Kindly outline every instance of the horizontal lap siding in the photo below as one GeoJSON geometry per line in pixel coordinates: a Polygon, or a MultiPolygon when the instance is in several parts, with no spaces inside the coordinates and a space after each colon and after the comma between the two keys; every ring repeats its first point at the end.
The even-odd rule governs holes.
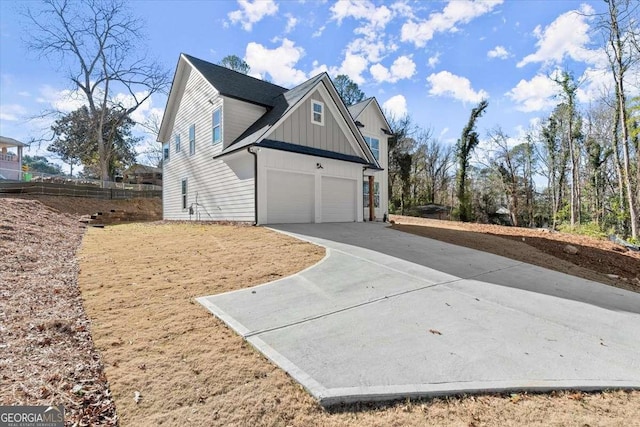
{"type": "Polygon", "coordinates": [[[229,145],[236,139],[255,122],[266,112],[266,108],[256,105],[237,100],[232,98],[224,97],[224,106],[223,115],[225,115],[223,131],[224,137],[223,143],[225,148],[229,145]]]}
{"type": "MultiPolygon", "coordinates": [[[[217,107],[223,106],[223,142],[226,143],[234,134],[238,134],[240,126],[233,121],[234,113],[243,109],[238,106],[241,102],[222,97],[200,74],[192,70],[188,78],[183,96],[179,105],[170,139],[170,156],[163,169],[163,213],[165,219],[180,220],[190,220],[188,209],[183,210],[181,199],[181,180],[187,178],[188,184],[188,197],[187,206],[192,205],[202,220],[254,221],[254,194],[253,157],[247,153],[231,161],[214,160],[213,156],[221,151],[222,143],[212,144],[212,113],[217,107]],[[196,128],[196,146],[195,155],[189,155],[189,128],[193,123],[196,128]],[[174,137],[177,132],[181,136],[181,152],[175,153],[174,137]],[[229,104],[229,111],[225,110],[229,104]]],[[[250,106],[248,110],[253,112],[254,117],[261,113],[250,106]]],[[[191,219],[199,219],[194,215],[191,219]]]]}

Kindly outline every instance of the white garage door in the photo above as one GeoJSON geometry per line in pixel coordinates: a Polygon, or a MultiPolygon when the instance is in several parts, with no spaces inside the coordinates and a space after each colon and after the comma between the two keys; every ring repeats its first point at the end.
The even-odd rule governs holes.
{"type": "Polygon", "coordinates": [[[275,224],[280,223],[310,223],[314,222],[314,175],[269,170],[267,173],[267,223],[275,224]]]}
{"type": "Polygon", "coordinates": [[[322,177],[322,222],[352,222],[356,220],[356,180],[330,177],[322,177]]]}

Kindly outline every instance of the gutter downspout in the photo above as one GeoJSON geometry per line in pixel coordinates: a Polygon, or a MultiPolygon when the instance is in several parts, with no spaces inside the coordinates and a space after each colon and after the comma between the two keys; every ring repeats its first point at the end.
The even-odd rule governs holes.
{"type": "Polygon", "coordinates": [[[260,149],[256,149],[256,151],[252,151],[253,146],[249,146],[247,149],[248,153],[252,154],[254,158],[254,217],[255,215],[254,222],[254,226],[258,226],[258,162],[257,153],[260,149]]]}

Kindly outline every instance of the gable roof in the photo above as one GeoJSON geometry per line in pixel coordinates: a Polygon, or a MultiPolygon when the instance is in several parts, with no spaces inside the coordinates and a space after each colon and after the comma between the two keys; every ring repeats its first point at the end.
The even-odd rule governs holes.
{"type": "Polygon", "coordinates": [[[242,148],[254,142],[271,127],[274,125],[285,115],[310,91],[322,80],[325,74],[321,74],[278,96],[274,101],[274,108],[268,111],[227,147],[221,154],[242,148]]]}
{"type": "Polygon", "coordinates": [[[367,107],[373,103],[384,121],[386,125],[386,128],[380,128],[386,134],[390,136],[393,132],[389,123],[385,115],[375,97],[371,97],[358,103],[348,107],[348,109],[355,122],[360,115],[364,112],[367,107]]]}
{"type": "MultiPolygon", "coordinates": [[[[340,98],[327,73],[322,73],[289,90],[279,86],[182,53],[179,60],[158,136],[159,141],[166,141],[178,102],[177,97],[181,97],[189,67],[197,71],[220,95],[259,105],[266,108],[266,112],[235,140],[213,158],[218,158],[252,145],[260,145],[273,127],[278,125],[294,109],[316,88],[323,85],[350,131],[363,155],[361,162],[377,169],[381,169],[371,150],[364,140],[349,112],[340,98]]],[[[289,144],[280,144],[277,148],[289,151],[289,144]]]]}
{"type": "Polygon", "coordinates": [[[221,95],[233,98],[268,107],[273,107],[275,98],[287,91],[287,89],[276,85],[215,64],[210,63],[186,54],[182,54],[200,73],[209,83],[219,91],[221,95]]]}
{"type": "Polygon", "coordinates": [[[271,129],[275,127],[293,110],[299,106],[300,102],[316,88],[320,85],[324,85],[338,110],[341,110],[341,114],[352,133],[364,157],[348,156],[337,153],[331,153],[325,150],[314,150],[314,155],[365,164],[374,169],[382,169],[358,129],[336,91],[327,73],[323,72],[277,97],[274,108],[268,111],[233,142],[213,158],[218,158],[252,145],[297,152],[305,154],[313,154],[310,152],[291,149],[295,144],[278,143],[274,146],[273,141],[264,138],[271,129]]]}
{"type": "Polygon", "coordinates": [[[364,111],[371,101],[375,99],[376,98],[371,97],[364,100],[360,102],[347,107],[348,110],[354,120],[357,120],[360,114],[364,111]]]}

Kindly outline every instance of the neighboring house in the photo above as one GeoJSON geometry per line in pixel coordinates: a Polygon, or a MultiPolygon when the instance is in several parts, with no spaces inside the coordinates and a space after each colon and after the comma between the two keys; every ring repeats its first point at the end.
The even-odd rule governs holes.
{"type": "Polygon", "coordinates": [[[0,179],[15,180],[17,181],[22,180],[22,163],[23,147],[28,146],[21,142],[11,138],[0,136],[0,179]]]}
{"type": "Polygon", "coordinates": [[[163,144],[163,217],[172,220],[190,219],[240,221],[261,224],[277,223],[348,222],[369,220],[368,200],[372,199],[376,207],[373,213],[379,221],[387,211],[387,137],[391,130],[374,98],[346,109],[328,75],[323,73],[290,90],[183,54],[179,60],[158,137],[163,144]],[[374,194],[369,192],[369,176],[374,176],[374,194]]]}
{"type": "Polygon", "coordinates": [[[125,183],[136,184],[144,184],[162,186],[162,169],[145,165],[135,164],[125,170],[123,174],[123,180],[125,183]]]}

